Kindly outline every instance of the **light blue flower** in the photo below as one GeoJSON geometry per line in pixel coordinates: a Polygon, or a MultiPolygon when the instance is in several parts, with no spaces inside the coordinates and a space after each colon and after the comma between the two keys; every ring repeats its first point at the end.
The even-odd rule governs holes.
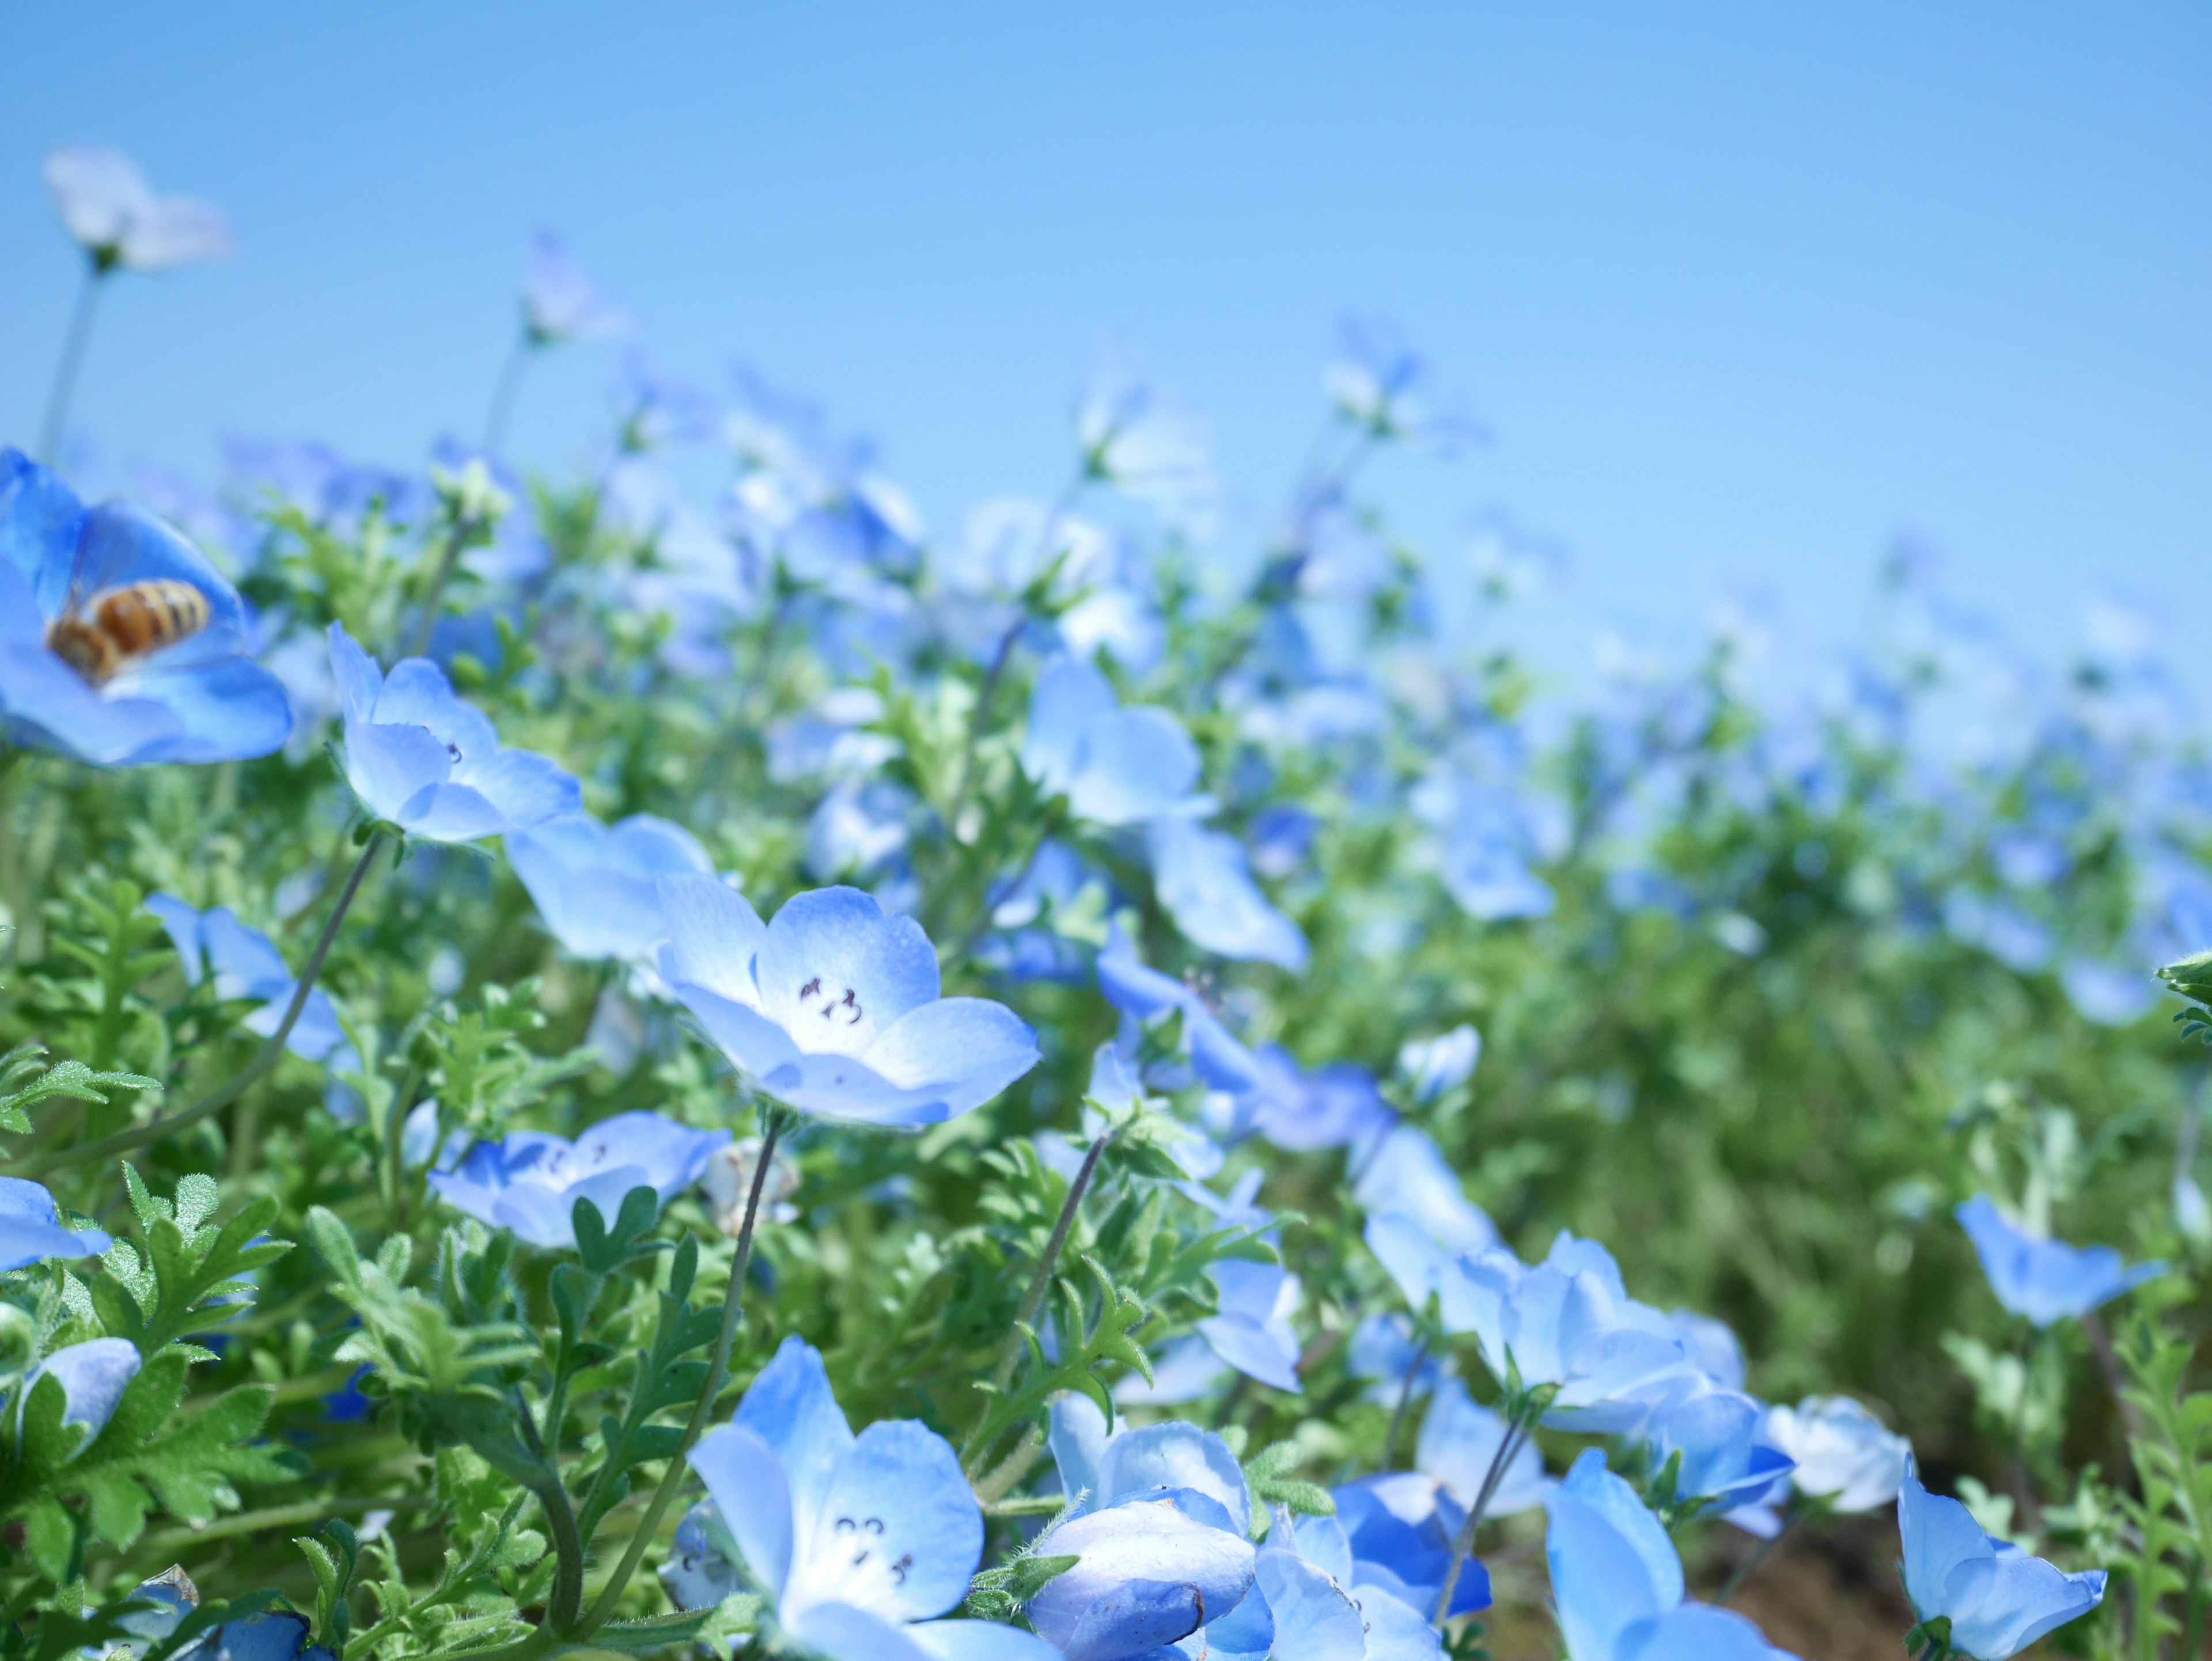
{"type": "Polygon", "coordinates": [[[349,785],[371,813],[410,836],[440,842],[463,842],[529,829],[580,812],[580,794],[576,781],[549,759],[527,751],[502,749],[490,720],[455,696],[444,672],[426,659],[403,659],[386,677],[339,624],[328,630],[332,669],[343,699],[344,764],[349,785]]]}
{"type": "Polygon", "coordinates": [[[609,1225],[616,1219],[625,1195],[636,1187],[652,1188],[663,1205],[700,1178],[713,1152],[731,1139],[728,1129],[696,1130],[658,1113],[632,1110],[603,1120],[571,1141],[550,1133],[515,1130],[496,1142],[478,1142],[451,1172],[433,1172],[427,1180],[447,1203],[494,1227],[507,1227],[530,1244],[554,1250],[574,1247],[573,1210],[577,1201],[589,1199],[609,1225]]]}
{"type": "MultiPolygon", "coordinates": [[[[1053,1661],[1053,1650],[1039,1640],[1002,1625],[936,1618],[962,1601],[981,1555],[983,1518],[952,1447],[915,1421],[876,1422],[855,1436],[833,1396],[818,1352],[790,1336],[747,1390],[730,1423],[711,1429],[686,1456],[714,1502],[705,1536],[721,1532],[736,1551],[735,1564],[770,1602],[778,1624],[801,1644],[834,1661],[1053,1661]]],[[[700,1573],[698,1565],[678,1581],[702,1601],[734,1579],[700,1573]]]]}
{"type": "Polygon", "coordinates": [[[1345,1529],[1334,1516],[1306,1516],[1285,1529],[1279,1516],[1256,1561],[1256,1585],[1269,1604],[1275,1635],[1267,1661],[1432,1661],[1443,1654],[1441,1638],[1422,1611],[1375,1581],[1359,1581],[1359,1567],[1345,1529]]]}
{"type": "Polygon", "coordinates": [[[1232,1036],[1194,988],[1145,965],[1126,938],[1115,931],[1095,961],[1101,992],[1114,1007],[1139,1027],[1149,1027],[1180,1012],[1183,1044],[1188,1064],[1188,1074],[1181,1079],[1148,1079],[1146,1082],[1164,1090],[1177,1089],[1193,1081],[1231,1096],[1246,1096],[1261,1086],[1261,1074],[1253,1054],[1232,1036]]]}
{"type": "Polygon", "coordinates": [[[62,1425],[81,1427],[83,1433],[75,1446],[79,1452],[96,1439],[111,1420],[125,1391],[141,1367],[141,1356],[135,1344],[123,1338],[104,1337],[67,1346],[46,1357],[27,1376],[18,1391],[15,1415],[16,1437],[21,1440],[26,1409],[40,1378],[52,1378],[65,1393],[62,1425]]]}
{"type": "Polygon", "coordinates": [[[1337,349],[1324,371],[1324,386],[1332,402],[1345,419],[1379,438],[1401,439],[1444,452],[1482,440],[1482,428],[1465,414],[1453,398],[1439,395],[1425,359],[1395,327],[1382,319],[1352,318],[1339,326],[1337,349]]]}
{"type": "Polygon", "coordinates": [[[1163,1404],[1189,1401],[1206,1393],[1229,1369],[1279,1390],[1300,1392],[1297,1369],[1302,1348],[1289,1320],[1300,1301],[1300,1282],[1278,1264],[1222,1258],[1206,1271],[1216,1290],[1217,1313],[1197,1321],[1194,1338],[1169,1349],[1148,1387],[1139,1375],[1131,1375],[1115,1390],[1117,1402],[1163,1404]],[[1202,1345],[1212,1359],[1193,1348],[1193,1343],[1202,1345]]]}
{"type": "Polygon", "coordinates": [[[711,877],[661,878],[659,891],[671,934],[659,958],[661,976],[735,1067],[765,1091],[806,1113],[880,1125],[909,1127],[940,1123],[982,1104],[1032,1068],[1040,1057],[1033,1031],[1001,1004],[974,998],[940,998],[937,954],[913,918],[887,914],[875,898],[854,888],[827,888],[795,896],[765,925],[746,900],[711,877]]]}
{"type": "MultiPolygon", "coordinates": [[[[1338,1520],[1353,1558],[1352,1585],[1361,1588],[1373,1587],[1426,1615],[1434,1611],[1451,1558],[1453,1542],[1465,1522],[1466,1511],[1439,1478],[1405,1471],[1368,1476],[1332,1489],[1338,1520]]],[[[1468,1559],[1455,1585],[1450,1614],[1456,1616],[1488,1607],[1492,1598],[1487,1571],[1478,1560],[1468,1559]]]]}
{"type": "MultiPolygon", "coordinates": [[[[195,986],[212,974],[216,997],[225,1001],[251,998],[260,1004],[243,1022],[246,1030],[265,1037],[274,1033],[298,986],[269,936],[242,923],[227,906],[200,912],[174,895],[157,892],[145,900],[145,908],[161,920],[177,952],[187,983],[195,986]]],[[[350,1053],[337,1055],[346,1040],[335,1007],[325,992],[313,989],[287,1038],[286,1048],[306,1060],[340,1068],[358,1063],[350,1053]]]]}
{"type": "Polygon", "coordinates": [[[1104,826],[1126,826],[1164,817],[1202,817],[1214,808],[1212,798],[1191,793],[1202,770],[1200,752],[1180,721],[1168,711],[1151,706],[1121,708],[1106,676],[1088,662],[1063,655],[1044,665],[1033,684],[1022,758],[1023,769],[1049,795],[1065,795],[1075,817],[1104,826]]]}
{"type": "Polygon", "coordinates": [[[105,1253],[112,1243],[109,1236],[95,1228],[73,1232],[59,1224],[54,1197],[42,1184],[25,1179],[0,1176],[0,1272],[18,1269],[46,1259],[84,1257],[105,1253]]]}
{"type": "Polygon", "coordinates": [[[1741,1347],[1733,1330],[1725,1323],[1690,1310],[1679,1308],[1669,1311],[1668,1318],[1674,1332],[1684,1341],[1698,1371],[1716,1387],[1726,1390],[1741,1391],[1746,1379],[1746,1366],[1741,1347]]]}
{"type": "Polygon", "coordinates": [[[1950,1649],[1980,1661],[2004,1661],[2057,1628],[2097,1607],[2103,1597],[2107,1575],[2101,1570],[2069,1573],[1984,1532],[1965,1506],[1955,1500],[1930,1495],[1909,1467],[1898,1494],[1898,1518],[1903,1550],[1901,1565],[1910,1602],[1921,1620],[1948,1619],[1950,1649]]]}
{"type": "Polygon", "coordinates": [[[1779,1654],[1750,1621],[1729,1611],[1684,1602],[1685,1584],[1680,1563],[1664,1527],[1623,1480],[1606,1469],[1602,1452],[1592,1448],[1580,1455],[1566,1478],[1544,1497],[1548,1517],[1547,1548],[1556,1615],[1571,1661],[1768,1661],[1779,1654]]]}
{"type": "Polygon", "coordinates": [[[1294,1153],[1341,1147],[1370,1148],[1395,1119],[1367,1069],[1349,1062],[1334,1062],[1306,1074],[1281,1046],[1267,1045],[1256,1053],[1262,1083],[1251,1104],[1249,1128],[1276,1147],[1294,1153]]]}
{"type": "Polygon", "coordinates": [[[2060,982],[2071,1004],[2084,1018],[2098,1025],[2117,1028],[2131,1025],[2148,1013],[2157,1001],[2158,987],[2148,969],[2141,964],[2075,956],[2060,964],[2060,982]]]}
{"type": "Polygon", "coordinates": [[[629,332],[634,324],[628,313],[605,293],[569,255],[562,240],[554,232],[540,229],[532,238],[520,289],[526,330],[532,344],[542,344],[586,340],[629,332]]]}
{"type": "Polygon", "coordinates": [[[0,449],[0,714],[11,742],[46,748],[99,766],[212,762],[265,756],[282,746],[290,729],[290,709],[282,683],[252,660],[253,627],[235,590],[189,542],[149,514],[116,502],[88,508],[57,476],[12,448],[0,449]],[[58,623],[84,619],[91,605],[109,590],[151,581],[180,582],[197,591],[207,606],[206,625],[161,650],[118,660],[104,678],[65,660],[53,647],[58,623]]]}
{"type": "Polygon", "coordinates": [[[1249,1488],[1235,1457],[1219,1437],[1179,1421],[1109,1433],[1104,1415],[1088,1397],[1070,1395],[1053,1404],[1050,1440],[1064,1493],[1081,1497],[1070,1517],[1038,1542],[1038,1555],[1075,1555],[1082,1561],[1048,1585],[1025,1609],[1033,1627],[1073,1661],[1156,1661],[1154,1652],[1203,1631],[1203,1646],[1223,1656],[1265,1655],[1274,1634],[1267,1599],[1255,1594],[1255,1551],[1246,1534],[1251,1520],[1249,1488]]]}
{"type": "Polygon", "coordinates": [[[1133,500],[1152,507],[1170,523],[1193,532],[1205,527],[1219,493],[1212,463],[1210,435],[1203,420],[1170,398],[1139,370],[1126,351],[1110,350],[1102,357],[1076,411],[1076,435],[1086,477],[1110,484],[1133,500]]]}
{"type": "Polygon", "coordinates": [[[1472,1074],[1480,1053],[1480,1037],[1474,1027],[1463,1024],[1433,1037],[1409,1042],[1401,1046],[1397,1060],[1398,1069],[1416,1104],[1426,1105],[1463,1084],[1472,1074]]]}
{"type": "Polygon", "coordinates": [[[1353,1377],[1371,1381],[1364,1396],[1370,1402],[1393,1410],[1407,1391],[1408,1372],[1412,1373],[1411,1393],[1414,1400],[1431,1395],[1455,1367],[1450,1358],[1418,1342],[1412,1320],[1401,1311],[1369,1314],[1355,1328],[1346,1347],[1346,1367],[1353,1377]]]}
{"type": "Polygon", "coordinates": [[[637,813],[608,828],[586,814],[554,820],[505,837],[504,851],[549,928],[565,951],[578,959],[646,959],[666,936],[657,887],[659,877],[686,873],[712,875],[712,863],[695,837],[680,826],[651,815],[637,813]]]}
{"type": "Polygon", "coordinates": [[[150,271],[227,257],[233,248],[230,228],[223,215],[212,205],[191,198],[155,196],[135,163],[122,152],[98,147],[68,146],[49,152],[41,169],[65,228],[102,271],[118,266],[150,271]]]}
{"type": "Polygon", "coordinates": [[[1642,1433],[1653,1475],[1677,1459],[1674,1494],[1680,1501],[1700,1500],[1700,1512],[1726,1510],[1762,1496],[1790,1474],[1794,1461],[1767,1442],[1763,1433],[1765,1410],[1761,1403],[1737,1391],[1705,1388],[1676,1398],[1656,1410],[1642,1433]]]}
{"type": "Polygon", "coordinates": [[[325,1646],[310,1644],[311,1628],[307,1617],[286,1610],[258,1613],[217,1626],[177,1653],[172,1661],[337,1661],[333,1652],[325,1646]]]}
{"type": "Polygon", "coordinates": [[[1432,1139],[1418,1127],[1400,1123],[1370,1153],[1353,1186],[1353,1197],[1370,1214],[1364,1235],[1367,1244],[1399,1286],[1410,1307],[1418,1312],[1457,1275],[1450,1267],[1459,1256],[1497,1245],[1498,1235],[1487,1215],[1469,1200],[1432,1139]]]}
{"type": "Polygon", "coordinates": [[[2078,1248],[2025,1232],[2004,1217],[1986,1195],[1978,1195],[1957,1208],[1955,1215],[1972,1242],[1995,1295],[2008,1310],[2045,1329],[2061,1318],[2081,1316],[2139,1285],[2166,1274],[2167,1265],[2153,1260],[2128,1268],[2118,1252],[2106,1245],[2078,1248]]]}
{"type": "Polygon", "coordinates": [[[1264,961],[1294,972],[1304,968],[1309,958],[1309,945],[1297,924],[1273,906],[1252,879],[1244,848],[1233,836],[1207,830],[1187,818],[1155,818],[1148,827],[1147,840],[1157,895],[1183,936],[1201,949],[1235,959],[1264,961]]]}
{"type": "MultiPolygon", "coordinates": [[[[1415,1469],[1440,1482],[1462,1506],[1473,1504],[1505,1439],[1509,1427],[1498,1414],[1474,1402],[1462,1380],[1450,1377],[1442,1381],[1423,1421],[1415,1451],[1415,1469]]],[[[1523,1439],[1508,1461],[1485,1510],[1486,1519],[1509,1516],[1533,1509],[1540,1503],[1547,1485],[1541,1453],[1532,1441],[1523,1439]]]]}
{"type": "Polygon", "coordinates": [[[1868,1512],[1887,1505],[1897,1495],[1912,1456],[1909,1440],[1887,1431],[1869,1409],[1851,1398],[1813,1396],[1804,1399],[1795,1409],[1779,1405],[1769,1408],[1762,1433],[1765,1440],[1795,1462],[1790,1479],[1799,1493],[1826,1500],[1832,1511],[1847,1513],[1868,1512]]]}

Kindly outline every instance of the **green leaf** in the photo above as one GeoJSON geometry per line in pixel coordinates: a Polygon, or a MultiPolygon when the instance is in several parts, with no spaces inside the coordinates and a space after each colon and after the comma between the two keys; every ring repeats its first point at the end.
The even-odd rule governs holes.
{"type": "Polygon", "coordinates": [[[29,1133],[34,1127],[26,1110],[38,1103],[61,1097],[106,1105],[112,1104],[111,1091],[141,1090],[159,1092],[163,1087],[159,1080],[126,1071],[95,1071],[79,1060],[67,1060],[49,1067],[42,1060],[47,1052],[45,1046],[34,1042],[20,1044],[0,1057],[0,1130],[29,1133]]]}

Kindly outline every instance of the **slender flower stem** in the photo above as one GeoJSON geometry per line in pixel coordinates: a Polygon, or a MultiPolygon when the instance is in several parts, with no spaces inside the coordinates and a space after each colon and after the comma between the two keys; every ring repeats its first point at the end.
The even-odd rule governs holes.
{"type": "Polygon", "coordinates": [[[64,1165],[94,1163],[165,1138],[228,1105],[274,1067],[316,983],[337,933],[384,839],[381,831],[371,833],[301,973],[281,1021],[246,1068],[222,1087],[179,1113],[151,1120],[83,1147],[51,1150],[12,1164],[7,1174],[29,1177],[64,1165]]]}
{"type": "Polygon", "coordinates": [[[1451,1556],[1431,1622],[1440,1631],[1446,1623],[1464,1567],[1472,1555],[1477,1529],[1507,1467],[1529,1434],[1534,1414],[1525,1407],[1509,1419],[1505,1433],[1462,1525],[1454,1540],[1451,1556]]]}
{"type": "Polygon", "coordinates": [[[1395,1454],[1401,1427],[1407,1415],[1419,1372],[1429,1354],[1430,1342],[1425,1334],[1406,1372],[1397,1402],[1387,1432],[1382,1453],[1382,1469],[1395,1469],[1395,1454]]]}
{"type": "Polygon", "coordinates": [[[408,656],[422,657],[428,653],[445,592],[464,548],[482,523],[471,515],[459,514],[443,544],[437,565],[422,605],[422,611],[408,656]]]}
{"type": "Polygon", "coordinates": [[[42,424],[37,455],[42,464],[52,465],[64,433],[67,416],[87,347],[96,304],[107,269],[95,258],[88,262],[86,278],[78,293],[42,424]]]}
{"type": "Polygon", "coordinates": [[[529,360],[533,343],[526,330],[519,334],[515,344],[504,361],[495,385],[486,422],[482,447],[487,455],[495,457],[501,447],[519,384],[529,360]]]}
{"type": "Polygon", "coordinates": [[[701,1436],[727,1374],[728,1360],[741,1314],[742,1297],[760,1204],[778,1140],[787,1128],[786,1109],[765,1105],[763,1111],[763,1138],[733,1256],[720,1330],[714,1348],[708,1381],[695,1405],[679,1445],[668,1459],[666,1469],[620,1561],[572,1636],[579,1644],[605,1624],[659,1526],[685,1475],[685,1456],[701,1436]]]}
{"type": "Polygon", "coordinates": [[[1724,1606],[1756,1570],[1778,1547],[1800,1519],[1794,1510],[1784,1519],[1775,1535],[1761,1542],[1729,1575],[1712,1600],[1717,1606],[1724,1606]]]}

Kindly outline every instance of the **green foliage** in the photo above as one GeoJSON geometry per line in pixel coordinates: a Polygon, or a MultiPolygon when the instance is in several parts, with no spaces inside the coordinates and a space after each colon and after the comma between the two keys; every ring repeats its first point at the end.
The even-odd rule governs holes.
{"type": "Polygon", "coordinates": [[[251,1300],[254,1287],[246,1277],[291,1250],[291,1243],[266,1238],[281,1209],[273,1196],[253,1200],[220,1226],[208,1220],[221,1200],[216,1182],[200,1174],[180,1177],[173,1200],[151,1196],[134,1167],[124,1166],[128,1195],[145,1244],[143,1255],[119,1241],[106,1254],[107,1274],[95,1285],[93,1299],[109,1334],[131,1340],[149,1358],[174,1341],[220,1325],[234,1317],[238,1302],[251,1300]]]}
{"type": "Polygon", "coordinates": [[[81,1061],[67,1060],[51,1065],[46,1062],[46,1047],[35,1042],[25,1042],[0,1056],[0,1129],[28,1135],[34,1128],[27,1110],[42,1102],[58,1098],[108,1105],[114,1090],[161,1090],[159,1080],[130,1072],[95,1072],[81,1061]]]}

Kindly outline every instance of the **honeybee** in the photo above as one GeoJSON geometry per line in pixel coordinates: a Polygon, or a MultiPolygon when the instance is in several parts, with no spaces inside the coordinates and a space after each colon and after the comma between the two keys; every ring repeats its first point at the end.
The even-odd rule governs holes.
{"type": "Polygon", "coordinates": [[[131,661],[182,642],[206,630],[210,619],[210,603],[200,587],[182,579],[158,578],[105,588],[82,603],[73,599],[46,629],[46,645],[94,687],[103,685],[131,661]]]}

